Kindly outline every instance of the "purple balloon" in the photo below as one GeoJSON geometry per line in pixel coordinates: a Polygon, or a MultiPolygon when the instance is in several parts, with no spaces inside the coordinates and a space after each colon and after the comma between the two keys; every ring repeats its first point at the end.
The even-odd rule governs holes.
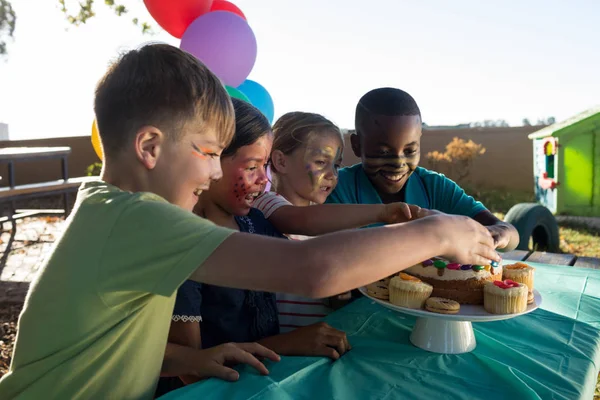
{"type": "Polygon", "coordinates": [[[215,11],[202,15],[191,23],[182,36],[180,48],[192,54],[202,62],[227,85],[234,87],[241,85],[250,73],[256,60],[257,48],[256,39],[252,30],[245,20],[233,13],[225,11],[215,11]]]}

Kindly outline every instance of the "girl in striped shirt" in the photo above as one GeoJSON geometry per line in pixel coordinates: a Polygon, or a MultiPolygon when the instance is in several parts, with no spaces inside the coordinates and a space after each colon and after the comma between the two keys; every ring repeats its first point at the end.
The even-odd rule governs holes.
{"type": "MultiPolygon", "coordinates": [[[[276,228],[292,239],[301,240],[338,230],[355,228],[377,223],[395,223],[402,222],[425,215],[427,211],[401,203],[395,203],[384,205],[328,205],[323,204],[336,185],[338,170],[341,166],[344,143],[342,134],[337,126],[319,114],[300,112],[292,112],[284,115],[273,126],[274,136],[270,162],[272,177],[272,191],[263,193],[253,203],[276,228]]],[[[310,299],[288,294],[277,294],[277,302],[281,332],[285,332],[300,327],[310,325],[320,320],[350,298],[349,293],[330,299],[310,299]]]]}

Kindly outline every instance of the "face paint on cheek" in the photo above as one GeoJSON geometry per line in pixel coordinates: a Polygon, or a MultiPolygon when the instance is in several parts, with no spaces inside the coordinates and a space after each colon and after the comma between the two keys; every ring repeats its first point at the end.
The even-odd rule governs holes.
{"type": "Polygon", "coordinates": [[[378,157],[366,156],[363,162],[364,169],[367,174],[376,174],[381,168],[385,167],[389,167],[397,170],[402,169],[405,164],[406,166],[406,159],[395,156],[391,157],[378,157]]]}
{"type": "Polygon", "coordinates": [[[326,175],[324,171],[320,168],[313,168],[309,165],[307,166],[308,172],[308,174],[310,178],[312,190],[314,191],[318,191],[321,186],[324,186],[325,175],[326,175]]]}
{"type": "Polygon", "coordinates": [[[209,154],[212,150],[205,148],[201,148],[196,145],[193,143],[191,143],[193,149],[192,152],[193,155],[203,160],[205,160],[209,158],[209,154]]]}
{"type": "Polygon", "coordinates": [[[305,167],[306,170],[311,183],[311,186],[314,186],[314,180],[315,180],[313,172],[310,164],[306,164],[305,167]]]}
{"type": "MultiPolygon", "coordinates": [[[[342,159],[342,151],[341,147],[338,147],[336,153],[334,160],[335,163],[342,159]]],[[[334,167],[334,175],[336,179],[337,179],[339,175],[339,171],[337,167],[335,165],[334,167]]],[[[340,163],[341,165],[341,160],[340,163]]]]}

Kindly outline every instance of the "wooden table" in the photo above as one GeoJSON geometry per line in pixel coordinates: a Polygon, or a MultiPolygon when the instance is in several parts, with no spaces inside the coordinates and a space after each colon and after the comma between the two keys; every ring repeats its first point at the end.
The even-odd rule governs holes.
{"type": "Polygon", "coordinates": [[[520,250],[515,250],[510,252],[501,253],[502,257],[507,260],[526,261],[545,264],[580,267],[583,268],[600,269],[600,258],[588,257],[580,257],[570,254],[562,254],[542,252],[536,252],[520,250]]]}

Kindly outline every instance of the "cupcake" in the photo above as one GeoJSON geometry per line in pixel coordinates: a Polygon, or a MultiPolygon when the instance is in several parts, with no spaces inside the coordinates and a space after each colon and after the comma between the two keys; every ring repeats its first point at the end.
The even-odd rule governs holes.
{"type": "Polygon", "coordinates": [[[503,279],[509,279],[513,281],[527,285],[530,292],[532,292],[534,288],[534,273],[535,269],[525,263],[517,262],[517,263],[503,266],[503,279]]]}
{"type": "Polygon", "coordinates": [[[389,299],[391,303],[398,306],[416,309],[422,308],[425,302],[431,294],[434,287],[426,283],[415,277],[405,273],[401,273],[397,276],[392,278],[389,285],[389,299]]]}
{"type": "Polygon", "coordinates": [[[513,281],[509,279],[502,281],[494,281],[489,283],[484,286],[484,307],[487,312],[495,314],[507,314],[520,313],[526,311],[528,300],[528,287],[524,284],[513,281]]]}

